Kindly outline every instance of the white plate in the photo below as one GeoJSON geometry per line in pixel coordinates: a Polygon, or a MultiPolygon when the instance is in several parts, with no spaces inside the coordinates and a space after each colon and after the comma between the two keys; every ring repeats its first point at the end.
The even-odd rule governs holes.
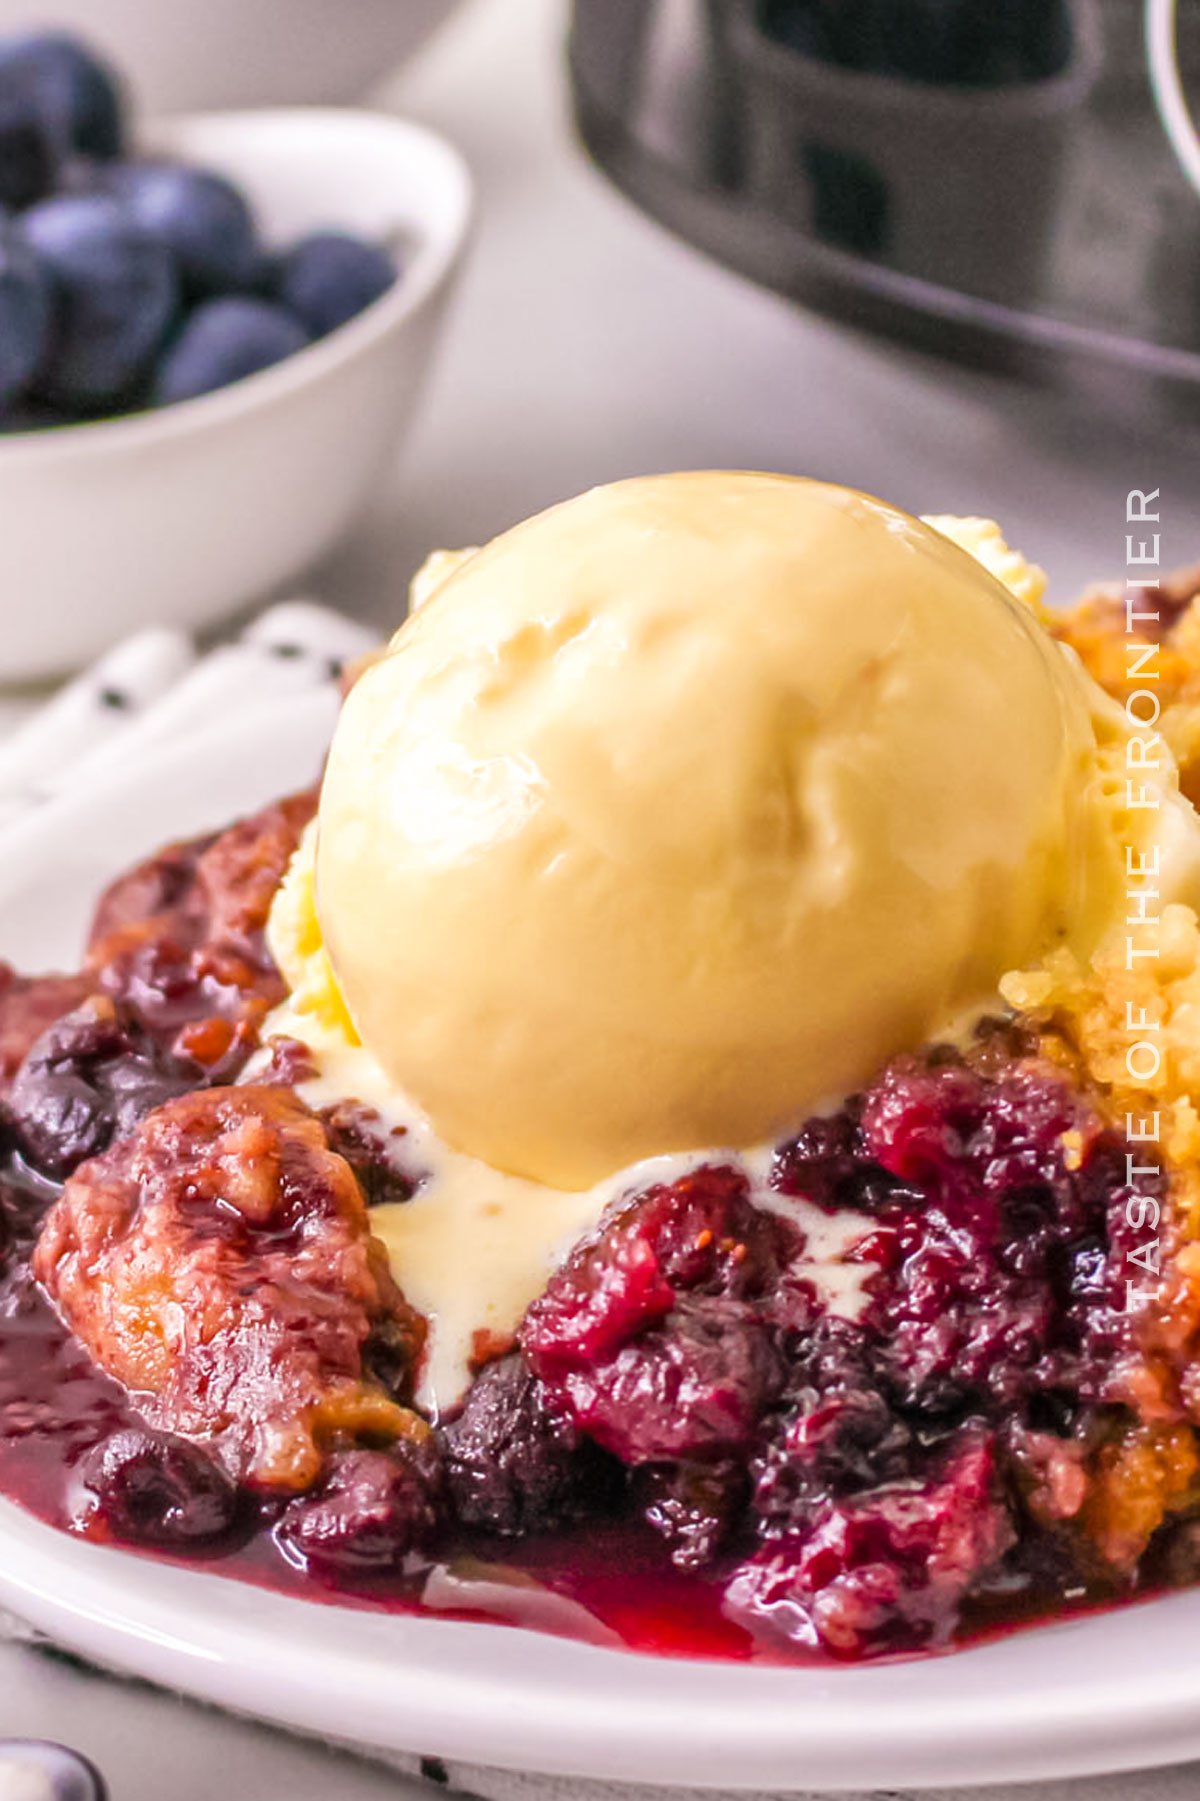
{"type": "MultiPolygon", "coordinates": [[[[757,1668],[647,1658],[505,1627],[380,1615],[300,1601],[70,1539],[4,1503],[0,1505],[0,1601],[81,1654],[265,1719],[377,1748],[539,1773],[735,1790],[890,1787],[1091,1774],[1200,1756],[1200,1592],[1025,1633],[940,1659],[853,1669],[757,1668]]],[[[101,881],[161,840],[212,826],[314,776],[330,722],[330,700],[324,696],[283,703],[156,759],[153,768],[97,784],[41,814],[6,839],[0,866],[0,950],[28,967],[73,959],[101,881]]]]}

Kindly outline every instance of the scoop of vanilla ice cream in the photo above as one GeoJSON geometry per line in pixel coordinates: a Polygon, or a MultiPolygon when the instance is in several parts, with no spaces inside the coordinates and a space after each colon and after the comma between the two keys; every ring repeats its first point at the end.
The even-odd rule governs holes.
{"type": "Polygon", "coordinates": [[[522,524],[452,569],[347,697],[329,760],[318,819],[317,902],[324,945],[357,1031],[388,1077],[418,1102],[446,1141],[497,1167],[560,1188],[581,1188],[647,1155],[702,1146],[756,1144],[867,1078],[883,1059],[994,996],[1000,975],[1061,938],[1087,936],[1121,884],[1083,676],[1002,583],[939,532],[873,498],[818,482],[755,474],[697,473],[632,480],[593,491],[522,524]]]}

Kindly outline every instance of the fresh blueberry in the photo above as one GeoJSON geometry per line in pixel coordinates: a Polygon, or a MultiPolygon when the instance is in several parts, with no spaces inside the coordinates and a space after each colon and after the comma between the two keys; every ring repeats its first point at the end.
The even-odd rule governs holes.
{"type": "Polygon", "coordinates": [[[59,165],[53,190],[57,196],[83,196],[106,195],[112,198],[116,193],[116,185],[127,165],[103,162],[83,156],[71,156],[59,165]]]}
{"type": "Polygon", "coordinates": [[[350,320],[388,290],[397,280],[396,262],[385,250],[344,232],[316,232],[302,239],[280,257],[276,271],[277,298],[302,321],[314,337],[323,336],[350,320]]]}
{"type": "Polygon", "coordinates": [[[60,154],[72,152],[102,160],[113,160],[121,154],[125,134],[121,91],[114,73],[85,44],[69,33],[48,31],[18,35],[0,42],[0,92],[24,95],[51,134],[60,154]]]}
{"type": "Polygon", "coordinates": [[[309,341],[304,327],[281,307],[265,301],[240,297],[227,297],[203,302],[189,317],[178,338],[161,361],[156,384],[156,400],[167,405],[219,389],[281,361],[303,348],[309,341]]]}
{"type": "Polygon", "coordinates": [[[174,253],[186,295],[198,297],[249,289],[255,285],[262,273],[263,255],[253,214],[240,192],[224,178],[210,172],[166,163],[129,164],[114,172],[112,188],[144,229],[163,240],[174,253]]]}
{"type": "Polygon", "coordinates": [[[146,373],[161,347],[177,306],[178,282],[171,253],[164,243],[145,232],[116,200],[98,195],[56,198],[39,203],[24,215],[20,227],[50,280],[53,308],[49,352],[38,385],[53,403],[88,410],[113,403],[146,373]]]}
{"type": "Polygon", "coordinates": [[[22,81],[0,63],[0,206],[20,209],[48,194],[54,186],[59,160],[55,139],[36,97],[22,81]]]}
{"type": "Polygon", "coordinates": [[[0,414],[27,388],[42,358],[46,345],[50,313],[48,282],[31,250],[12,225],[0,219],[0,414]]]}

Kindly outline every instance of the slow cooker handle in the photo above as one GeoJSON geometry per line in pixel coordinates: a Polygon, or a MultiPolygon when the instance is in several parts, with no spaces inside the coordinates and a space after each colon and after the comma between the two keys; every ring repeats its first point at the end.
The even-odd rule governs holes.
{"type": "Polygon", "coordinates": [[[1191,186],[1200,194],[1200,140],[1183,88],[1177,48],[1177,0],[1145,0],[1145,45],[1152,94],[1166,135],[1182,171],[1191,186]]]}

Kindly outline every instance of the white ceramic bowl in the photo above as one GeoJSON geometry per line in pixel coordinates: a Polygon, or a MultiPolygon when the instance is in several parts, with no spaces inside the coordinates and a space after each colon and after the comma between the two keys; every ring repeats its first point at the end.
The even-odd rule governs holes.
{"type": "Polygon", "coordinates": [[[296,576],[339,541],[369,498],[414,410],[470,219],[471,181],[459,154],[431,132],[385,116],[317,108],[185,117],[146,134],[147,145],[221,171],[239,182],[255,203],[270,242],[333,224],[399,244],[404,267],[398,284],[358,318],[295,356],[234,386],[181,405],[119,419],[0,437],[0,679],[25,679],[76,667],[123,634],[152,621],[202,627],[296,576]]]}
{"type": "Polygon", "coordinates": [[[136,105],[160,113],[206,108],[309,102],[353,102],[400,64],[453,8],[455,0],[0,0],[0,33],[54,24],[78,31],[94,42],[126,75],[136,105]]]}

